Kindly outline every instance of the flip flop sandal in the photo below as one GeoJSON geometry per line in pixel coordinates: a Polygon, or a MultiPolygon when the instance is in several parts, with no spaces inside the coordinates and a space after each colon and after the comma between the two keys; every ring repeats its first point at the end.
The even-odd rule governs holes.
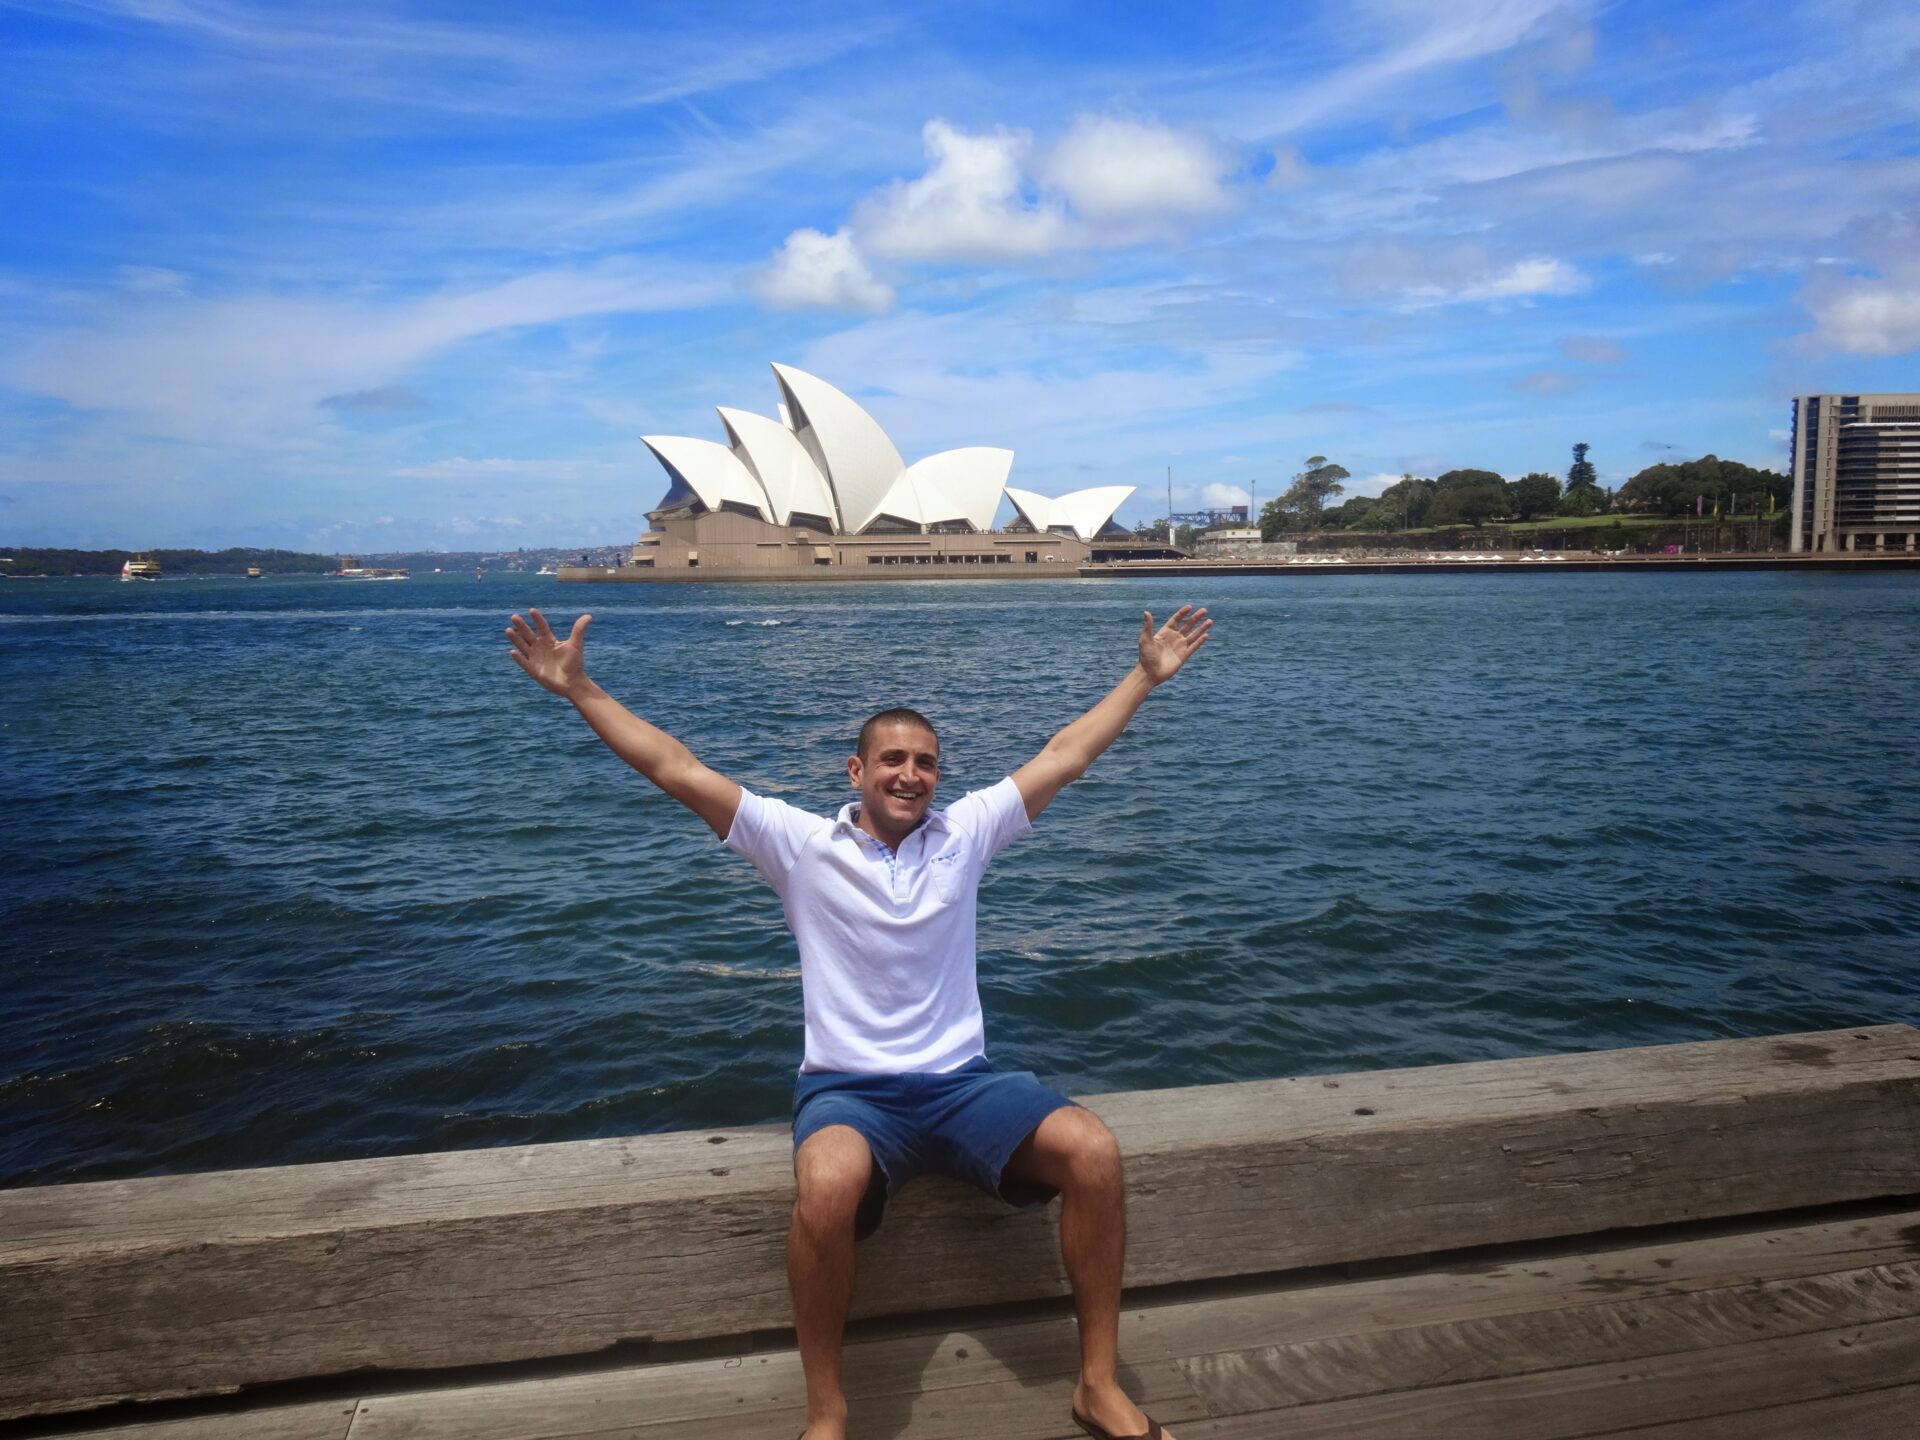
{"type": "Polygon", "coordinates": [[[1083,1417],[1075,1410],[1070,1409],[1071,1417],[1076,1425],[1094,1440],[1165,1440],[1165,1433],[1160,1425],[1149,1417],[1147,1430],[1144,1434],[1136,1436],[1117,1436],[1083,1417]]]}

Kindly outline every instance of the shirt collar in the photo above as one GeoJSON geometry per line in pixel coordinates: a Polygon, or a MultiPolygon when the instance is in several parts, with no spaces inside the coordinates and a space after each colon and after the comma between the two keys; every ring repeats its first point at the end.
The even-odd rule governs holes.
{"type": "MultiPolygon", "coordinates": [[[[833,833],[836,837],[843,834],[848,834],[882,844],[876,838],[859,829],[860,802],[856,800],[843,806],[835,819],[833,833]]],[[[923,815],[920,821],[908,838],[922,830],[936,830],[945,831],[948,827],[944,812],[930,807],[923,815]]]]}

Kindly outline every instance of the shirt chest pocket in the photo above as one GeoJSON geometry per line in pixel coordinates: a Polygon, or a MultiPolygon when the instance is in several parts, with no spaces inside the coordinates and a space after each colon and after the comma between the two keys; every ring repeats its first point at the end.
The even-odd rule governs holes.
{"type": "Polygon", "coordinates": [[[966,881],[966,851],[957,847],[932,858],[929,862],[936,894],[942,903],[951,903],[962,894],[966,881]]]}

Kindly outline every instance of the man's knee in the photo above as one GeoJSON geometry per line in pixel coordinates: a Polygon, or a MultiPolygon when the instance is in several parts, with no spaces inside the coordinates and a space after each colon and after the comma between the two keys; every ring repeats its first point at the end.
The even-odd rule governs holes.
{"type": "Polygon", "coordinates": [[[1043,1123],[1042,1136],[1057,1159],[1057,1168],[1064,1182],[1058,1188],[1088,1191],[1119,1191],[1124,1185],[1119,1143],[1109,1128],[1088,1110],[1075,1105],[1057,1110],[1043,1123]]]}
{"type": "Polygon", "coordinates": [[[826,1235],[851,1230],[875,1172],[870,1148],[858,1132],[847,1126],[836,1125],[823,1128],[808,1138],[795,1154],[796,1196],[794,1214],[796,1222],[814,1234],[826,1235]]]}

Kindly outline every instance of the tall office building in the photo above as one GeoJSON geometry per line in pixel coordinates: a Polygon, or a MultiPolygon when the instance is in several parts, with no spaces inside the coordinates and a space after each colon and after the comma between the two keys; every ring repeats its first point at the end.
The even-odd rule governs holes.
{"type": "Polygon", "coordinates": [[[1791,550],[1920,549],[1920,393],[1881,394],[1800,396],[1794,399],[1790,466],[1793,485],[1791,550]]]}

